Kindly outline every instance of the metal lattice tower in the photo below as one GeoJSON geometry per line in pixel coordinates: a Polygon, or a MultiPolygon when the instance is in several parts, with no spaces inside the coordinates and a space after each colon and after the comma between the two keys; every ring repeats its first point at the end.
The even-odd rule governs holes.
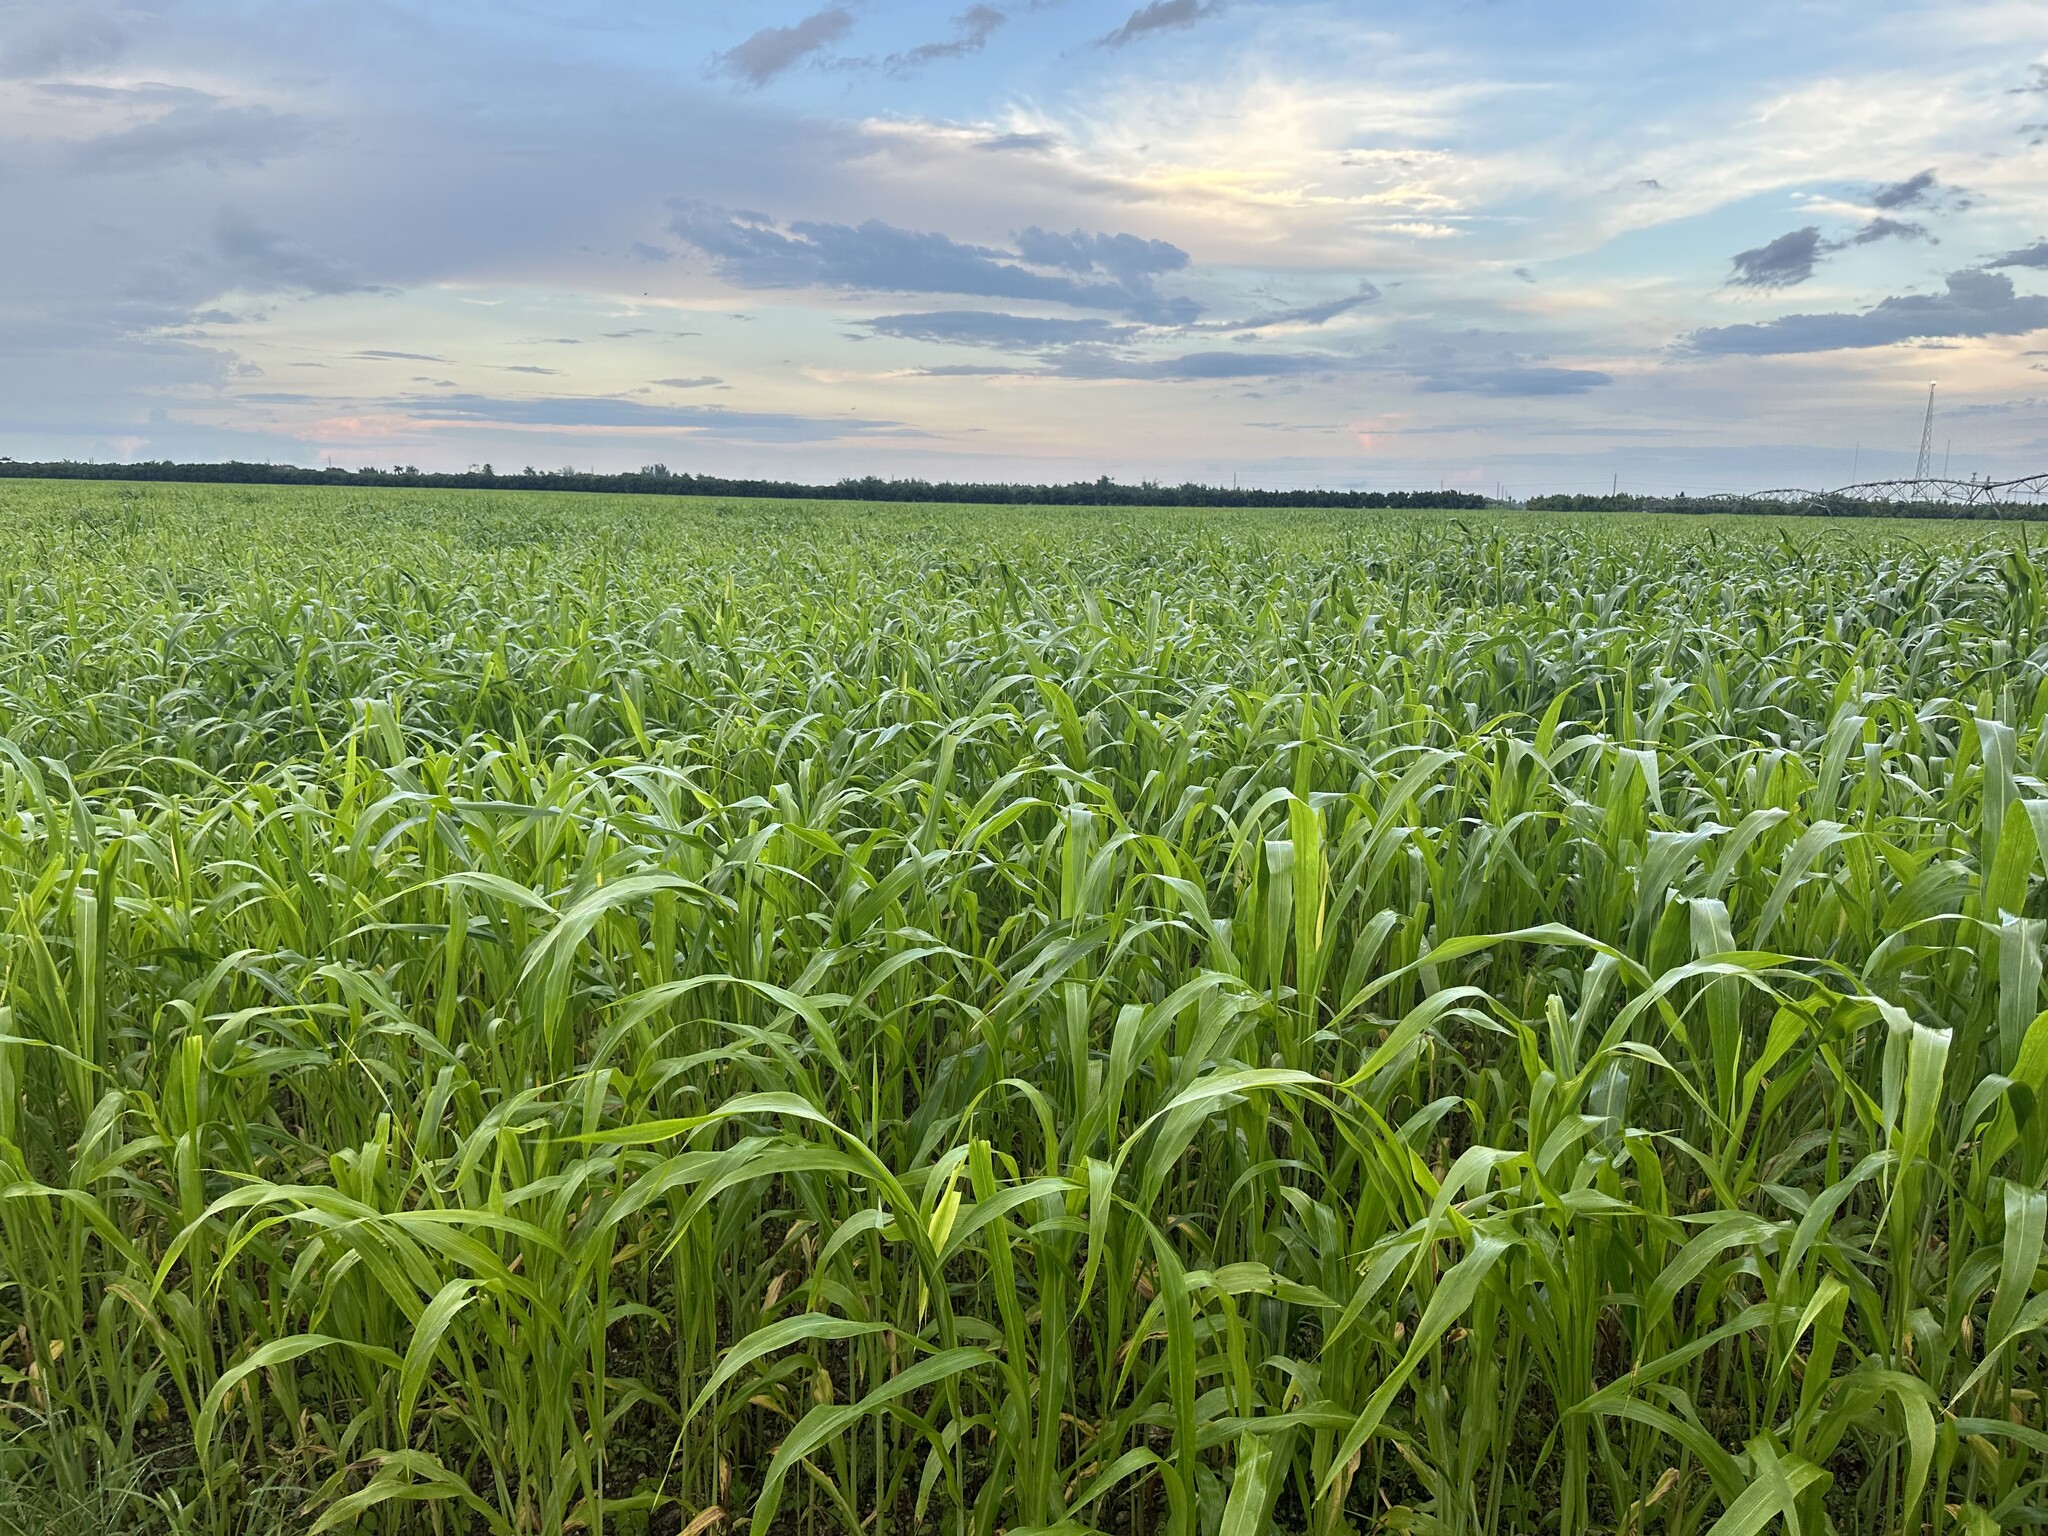
{"type": "Polygon", "coordinates": [[[1914,478],[1921,481],[1928,477],[1931,463],[1932,432],[1934,416],[1934,401],[1936,384],[1931,382],[1914,478]]]}

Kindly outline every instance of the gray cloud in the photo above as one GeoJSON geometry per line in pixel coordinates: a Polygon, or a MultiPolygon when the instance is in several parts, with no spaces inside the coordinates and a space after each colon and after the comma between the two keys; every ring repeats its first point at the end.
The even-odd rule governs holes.
{"type": "Polygon", "coordinates": [[[722,66],[757,86],[763,85],[798,62],[832,44],[852,28],[854,18],[846,8],[834,6],[816,12],[789,26],[762,28],[719,59],[722,66]]]}
{"type": "Polygon", "coordinates": [[[351,355],[358,359],[385,360],[399,360],[446,363],[449,359],[435,355],[404,351],[377,349],[362,349],[351,355]]]}
{"type": "Polygon", "coordinates": [[[690,389],[722,386],[724,381],[718,376],[705,375],[687,378],[667,378],[654,381],[657,385],[678,389],[690,389]]]}
{"type": "Polygon", "coordinates": [[[2042,239],[2029,246],[2016,249],[1985,263],[1988,268],[2019,267],[2048,269],[2048,239],[2042,239]]]}
{"type": "MultiPolygon", "coordinates": [[[[1879,216],[1844,240],[1823,240],[1819,226],[1811,223],[1762,246],[1736,255],[1728,285],[1737,289],[1788,289],[1806,281],[1821,258],[1853,246],[1869,246],[1880,240],[1934,240],[1924,224],[1879,216]]],[[[1902,182],[1897,186],[1911,186],[1911,182],[1902,182]]]]}
{"type": "Polygon", "coordinates": [[[1049,132],[1013,133],[1001,135],[980,141],[973,146],[978,150],[988,152],[1046,153],[1057,147],[1060,141],[1057,135],[1049,132]]]}
{"type": "Polygon", "coordinates": [[[221,208],[214,227],[214,245],[235,286],[251,292],[300,291],[324,295],[371,291],[377,286],[359,280],[345,265],[262,227],[235,208],[221,208]]]}
{"type": "Polygon", "coordinates": [[[1110,349],[1080,346],[1048,358],[1039,375],[1097,380],[1112,379],[1166,382],[1218,382],[1353,374],[1381,367],[1354,355],[1266,352],[1244,349],[1193,352],[1165,358],[1134,358],[1110,349]]]}
{"type": "Polygon", "coordinates": [[[1086,343],[1107,345],[1124,342],[1137,335],[1142,327],[1095,318],[1050,318],[971,310],[882,315],[865,322],[877,334],[906,339],[1027,351],[1037,351],[1086,343]]]}
{"type": "Polygon", "coordinates": [[[1865,245],[1889,238],[1926,240],[1932,243],[1938,243],[1923,224],[1880,216],[1869,221],[1855,234],[1844,241],[1837,243],[1834,248],[1865,245]]]}
{"type": "Polygon", "coordinates": [[[899,75],[933,62],[970,55],[982,51],[991,37],[1009,19],[1003,12],[988,4],[977,4],[954,18],[955,36],[950,39],[924,44],[888,58],[884,66],[899,75]]]}
{"type": "Polygon", "coordinates": [[[146,107],[166,107],[179,104],[202,104],[218,102],[222,99],[215,94],[191,87],[152,82],[114,86],[71,80],[34,82],[34,88],[39,94],[54,100],[119,104],[146,107]]]}
{"type": "Polygon", "coordinates": [[[1377,300],[1380,296],[1379,290],[1370,283],[1363,283],[1359,293],[1319,303],[1295,307],[1245,319],[1197,326],[1193,329],[1226,332],[1248,332],[1282,325],[1297,324],[1319,326],[1338,316],[1377,300]]]}
{"type": "Polygon", "coordinates": [[[1013,235],[1020,257],[1031,265],[1049,267],[1081,275],[1103,272],[1127,286],[1138,286],[1157,274],[1184,269],[1189,263],[1188,253],[1166,241],[1146,239],[1128,234],[1089,233],[1079,230],[1061,234],[1032,226],[1013,235]]]}
{"type": "Polygon", "coordinates": [[[1761,288],[1780,288],[1799,284],[1811,277],[1816,261],[1826,249],[1817,226],[1808,226],[1776,238],[1763,246],[1739,253],[1731,259],[1734,271],[1727,280],[1728,285],[1761,288]]]}
{"type": "Polygon", "coordinates": [[[1292,377],[1356,371],[1357,359],[1320,354],[1266,353],[1239,350],[1197,352],[1144,365],[1144,371],[1134,376],[1177,381],[1189,381],[1292,377]]]}
{"type": "MultiPolygon", "coordinates": [[[[0,54],[27,64],[23,42],[48,23],[91,8],[134,24],[117,69],[8,85],[22,132],[0,147],[0,353],[25,365],[0,368],[0,418],[15,441],[51,458],[94,451],[94,436],[120,431],[148,437],[152,455],[274,458],[280,443],[257,434],[212,437],[182,406],[222,384],[236,362],[228,334],[178,336],[196,313],[223,305],[246,316],[267,297],[396,285],[424,289],[427,306],[488,323],[487,336],[521,324],[509,309],[477,310],[433,285],[482,277],[591,295],[600,314],[623,282],[618,254],[644,227],[647,190],[681,173],[693,194],[737,203],[766,185],[794,201],[845,191],[869,143],[855,124],[781,108],[762,95],[583,55],[573,34],[541,47],[531,35],[457,38],[408,14],[374,6],[323,19],[304,7],[234,9],[132,0],[0,0],[0,54]],[[72,157],[76,142],[220,98],[185,86],[99,84],[152,78],[235,82],[229,104],[254,103],[240,82],[304,86],[302,99],[259,98],[312,120],[318,167],[285,160],[218,173],[191,159],[150,175],[84,176],[72,157]],[[221,231],[216,214],[224,201],[242,212],[221,231]]],[[[707,20],[694,18],[663,45],[705,59],[707,20]]],[[[349,319],[336,351],[402,342],[349,319]]],[[[831,0],[786,0],[794,17],[831,0]]]]}
{"type": "Polygon", "coordinates": [[[1507,397],[1534,397],[1581,394],[1613,383],[1612,376],[1602,371],[1548,366],[1517,366],[1447,371],[1422,375],[1418,386],[1426,392],[1458,392],[1507,397]]]}
{"type": "Polygon", "coordinates": [[[944,365],[919,370],[925,377],[994,376],[1174,383],[1221,383],[1388,374],[1413,378],[1422,391],[1525,397],[1583,393],[1613,383],[1612,376],[1596,370],[1530,365],[1510,356],[1482,366],[1466,366],[1451,360],[1407,365],[1388,351],[1373,355],[1308,351],[1281,352],[1243,348],[1197,351],[1164,357],[1146,357],[1127,350],[1133,328],[1096,321],[1063,321],[972,311],[886,316],[867,322],[880,333],[920,340],[952,342],[1039,353],[1037,366],[944,365]]]}
{"type": "Polygon", "coordinates": [[[498,425],[531,427],[668,429],[750,441],[825,441],[854,437],[918,435],[900,423],[854,416],[826,418],[789,413],[732,411],[713,406],[656,406],[610,396],[580,396],[528,399],[510,399],[469,394],[446,396],[410,396],[394,402],[424,423],[461,426],[498,425]]]}
{"type": "Polygon", "coordinates": [[[1910,340],[2023,334],[2048,327],[2048,296],[2017,296],[2012,281],[2001,273],[1969,269],[1949,273],[1944,294],[1891,296],[1861,313],[1792,314],[1768,322],[1704,329],[1687,338],[1686,347],[1695,354],[1761,356],[1884,346],[1910,340]]]}
{"type": "MultiPolygon", "coordinates": [[[[1360,373],[1378,367],[1359,357],[1317,353],[1279,353],[1242,350],[1197,352],[1162,358],[1139,358],[1118,347],[1080,339],[1063,345],[1056,338],[1037,366],[940,365],[918,370],[927,377],[979,377],[1054,378],[1164,382],[1215,382],[1360,373]]],[[[946,317],[905,316],[882,318],[913,321],[946,317]]],[[[993,339],[979,344],[1001,346],[1009,344],[1003,339],[993,339]]],[[[934,334],[920,339],[962,339],[934,334]]],[[[992,319],[1019,321],[1025,317],[997,316],[992,319]]],[[[1019,336],[1019,344],[1030,349],[1029,337],[1019,336]]]]}
{"type": "MultiPolygon", "coordinates": [[[[1787,233],[1761,247],[1742,252],[1731,259],[1734,270],[1726,282],[1731,286],[1776,290],[1808,281],[1820,259],[1836,252],[1889,239],[1918,239],[1935,241],[1924,225],[1880,215],[1844,239],[1824,240],[1817,226],[1809,226],[1787,233]]],[[[1924,186],[1905,193],[1926,178],[1927,185],[1932,183],[1931,172],[1880,193],[1880,206],[1898,206],[1901,201],[1910,202],[1922,196],[1924,186]],[[1884,194],[1900,194],[1889,204],[1881,202],[1884,194]]]]}
{"type": "Polygon", "coordinates": [[[160,116],[123,130],[81,141],[71,153],[76,167],[89,172],[156,172],[191,161],[217,169],[227,163],[255,166],[303,147],[312,132],[303,119],[261,106],[232,107],[209,102],[181,104],[160,116]]]}
{"type": "MultiPolygon", "coordinates": [[[[1891,239],[1939,242],[1925,224],[1880,213],[1852,232],[1838,238],[1824,238],[1818,226],[1805,226],[1732,258],[1733,271],[1727,281],[1730,286],[1776,289],[1794,286],[1808,280],[1821,260],[1834,253],[1891,239]]],[[[1895,183],[1879,185],[1869,196],[1869,205],[1885,211],[1919,207],[1942,211],[1966,210],[1973,203],[1966,191],[1943,187],[1931,167],[1895,183]]]]}
{"type": "Polygon", "coordinates": [[[1474,368],[1451,365],[1406,367],[1386,359],[1322,353],[1287,353],[1240,350],[1198,352],[1165,359],[1135,361],[1079,348],[1055,360],[1048,372],[1078,378],[1119,378],[1173,382],[1225,382],[1389,372],[1411,376],[1425,393],[1454,392],[1516,397],[1578,394],[1613,383],[1610,375],[1595,370],[1513,364],[1474,368]]]}
{"type": "Polygon", "coordinates": [[[30,79],[108,63],[125,51],[126,36],[112,20],[100,15],[87,13],[35,30],[0,47],[0,78],[30,79]]]}
{"type": "Polygon", "coordinates": [[[1899,182],[1881,186],[1872,194],[1871,204],[1880,209],[1888,210],[1932,203],[1937,183],[1936,173],[1931,169],[1925,169],[1899,182]]]}
{"type": "Polygon", "coordinates": [[[502,365],[502,371],[509,371],[526,375],[545,376],[558,376],[559,370],[533,365],[502,365]]]}
{"type": "Polygon", "coordinates": [[[676,202],[669,227],[677,236],[707,256],[720,274],[741,285],[760,288],[829,287],[853,290],[971,294],[984,297],[1045,301],[1118,312],[1153,323],[1184,323],[1200,312],[1193,300],[1158,295],[1151,286],[1152,274],[1186,264],[1186,254],[1169,244],[1126,235],[1058,236],[1028,230],[1036,255],[958,242],[940,233],[909,231],[874,219],[857,226],[809,221],[778,227],[764,215],[717,208],[702,203],[676,202]],[[1101,269],[1118,281],[1084,281],[1085,274],[1101,269]],[[1062,269],[1052,274],[1031,268],[1048,264],[1062,269]]]}
{"type": "MultiPolygon", "coordinates": [[[[2031,67],[2032,79],[2028,84],[2008,90],[2007,94],[2023,96],[2034,95],[2048,95],[2048,64],[2036,64],[2031,67]]],[[[2035,122],[2020,123],[2016,131],[2030,147],[2038,147],[2048,143],[2048,122],[2035,122]]]]}
{"type": "Polygon", "coordinates": [[[1119,47],[1160,32],[1187,28],[1221,9],[1220,0],[1153,0],[1153,2],[1132,13],[1119,28],[1099,40],[1099,47],[1119,47]]]}
{"type": "Polygon", "coordinates": [[[1015,367],[994,365],[948,364],[922,368],[915,371],[915,376],[930,378],[963,377],[997,377],[1014,378],[1021,375],[1015,367]]]}

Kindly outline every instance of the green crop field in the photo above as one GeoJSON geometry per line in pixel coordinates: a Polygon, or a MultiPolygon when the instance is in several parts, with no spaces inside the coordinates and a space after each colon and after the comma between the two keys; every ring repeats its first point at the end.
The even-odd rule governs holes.
{"type": "Polygon", "coordinates": [[[2048,1013],[2048,571],[2011,528],[1516,514],[1033,510],[16,482],[0,499],[0,1532],[967,1533],[1967,1533],[2037,1528],[2048,1508],[2048,1013]]]}

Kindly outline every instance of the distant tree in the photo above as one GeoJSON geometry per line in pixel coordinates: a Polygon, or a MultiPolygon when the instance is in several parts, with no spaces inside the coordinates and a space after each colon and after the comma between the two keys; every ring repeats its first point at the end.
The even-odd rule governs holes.
{"type": "MultiPolygon", "coordinates": [[[[489,463],[458,473],[423,472],[417,465],[320,469],[286,464],[141,462],[100,464],[79,461],[23,462],[0,456],[0,477],[117,481],[307,485],[319,484],[404,485],[410,488],[540,488],[597,492],[635,491],[682,495],[887,502],[1099,506],[1189,506],[1476,509],[1487,505],[1482,495],[1444,490],[1382,491],[1272,490],[1205,486],[1191,481],[1170,488],[1153,481],[1124,486],[1106,475],[1062,485],[957,482],[851,476],[831,486],[679,473],[658,462],[619,475],[577,470],[574,466],[543,472],[531,465],[500,477],[489,463]]],[[[1636,498],[1562,497],[1532,501],[1531,505],[1633,507],[1636,498]]],[[[2027,516],[2040,514],[2018,508],[1981,510],[1979,516],[2027,516]]],[[[1893,515],[1955,515],[1952,508],[1912,512],[1894,509],[1893,515]]],[[[1785,507],[1758,505],[1754,510],[1784,512],[1785,507]]],[[[1851,514],[1864,508],[1845,506],[1840,509],[1851,514]]]]}

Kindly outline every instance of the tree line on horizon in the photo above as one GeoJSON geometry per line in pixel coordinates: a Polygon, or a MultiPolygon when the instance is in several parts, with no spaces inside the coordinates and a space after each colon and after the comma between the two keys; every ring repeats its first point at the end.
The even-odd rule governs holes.
{"type": "Polygon", "coordinates": [[[488,463],[463,472],[435,472],[409,466],[342,468],[239,461],[188,463],[165,460],[131,462],[21,461],[0,455],[0,478],[231,484],[397,486],[426,489],[536,490],[866,502],[1113,506],[1474,510],[1508,505],[1532,512],[1674,513],[2027,521],[2048,521],[2048,503],[2010,502],[1965,505],[1947,502],[1898,503],[1821,492],[1799,503],[1764,498],[1555,493],[1506,502],[1478,493],[1441,489],[1381,491],[1226,487],[1200,484],[1120,483],[1109,477],[1058,484],[846,477],[828,485],[676,472],[657,462],[633,471],[522,468],[501,473],[488,463]]]}
{"type": "Polygon", "coordinates": [[[1481,509],[1491,503],[1485,495],[1444,489],[1407,491],[1287,490],[1210,486],[1189,482],[1170,486],[1147,480],[1132,486],[1107,477],[1063,484],[991,483],[848,477],[829,485],[679,473],[659,463],[617,473],[565,469],[498,472],[489,464],[465,472],[427,472],[412,466],[347,469],[233,461],[207,464],[149,461],[129,463],[29,462],[0,458],[0,478],[20,478],[245,484],[400,486],[418,488],[535,490],[860,501],[1000,504],[1481,509]]]}

